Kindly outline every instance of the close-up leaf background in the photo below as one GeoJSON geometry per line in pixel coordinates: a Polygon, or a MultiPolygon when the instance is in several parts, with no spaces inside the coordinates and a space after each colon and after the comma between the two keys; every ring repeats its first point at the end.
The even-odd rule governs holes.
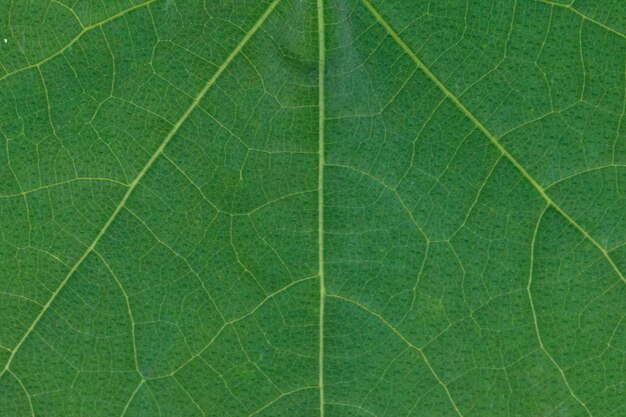
{"type": "Polygon", "coordinates": [[[368,417],[625,417],[626,405],[626,2],[619,0],[0,0],[0,417],[368,417]]]}

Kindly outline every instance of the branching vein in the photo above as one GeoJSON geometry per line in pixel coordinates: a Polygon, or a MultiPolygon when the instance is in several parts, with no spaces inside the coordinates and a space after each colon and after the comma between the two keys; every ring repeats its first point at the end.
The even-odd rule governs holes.
{"type": "Polygon", "coordinates": [[[140,8],[145,7],[157,1],[158,0],[149,0],[145,2],[137,4],[127,9],[121,11],[101,21],[85,27],[72,39],[63,47],[57,51],[35,63],[11,71],[0,77],[0,81],[1,81],[11,76],[29,69],[37,68],[56,57],[62,54],[78,41],[87,33],[94,29],[98,28],[131,12],[140,8]]]}
{"type": "Polygon", "coordinates": [[[572,225],[590,242],[599,250],[621,280],[626,284],[626,278],[610,256],[607,250],[596,240],[578,223],[548,195],[545,188],[540,185],[500,142],[498,138],[488,130],[485,126],[461,101],[430,69],[417,55],[391,26],[372,4],[369,0],[362,0],[363,3],[388,34],[403,50],[425,74],[456,106],[491,142],[500,152],[504,157],[508,159],[511,163],[538,192],[544,200],[572,225]]]}
{"type": "Polygon", "coordinates": [[[0,378],[8,370],[15,356],[63,288],[64,288],[83,262],[94,249],[100,240],[106,233],[124,207],[142,179],[151,168],[180,128],[198,106],[202,99],[229,65],[235,58],[275,8],[281,0],[274,0],[268,7],[253,26],[245,35],[200,91],[189,106],[164,139],[136,177],[130,184],[125,194],[109,218],[94,239],[67,274],[60,284],[52,293],[50,297],[32,323],[17,343],[0,374],[0,378]]]}

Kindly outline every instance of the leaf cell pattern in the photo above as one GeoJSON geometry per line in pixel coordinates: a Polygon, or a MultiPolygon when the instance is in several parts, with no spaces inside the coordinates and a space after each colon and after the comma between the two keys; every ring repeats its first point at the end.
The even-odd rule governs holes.
{"type": "Polygon", "coordinates": [[[186,417],[205,416],[440,417],[533,416],[626,416],[626,123],[626,3],[619,0],[444,0],[187,0],[0,0],[0,130],[4,144],[0,153],[0,416],[186,417]]]}

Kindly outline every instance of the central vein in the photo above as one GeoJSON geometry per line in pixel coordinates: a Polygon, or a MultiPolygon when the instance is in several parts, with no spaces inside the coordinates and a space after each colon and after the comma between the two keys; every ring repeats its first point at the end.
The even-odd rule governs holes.
{"type": "Polygon", "coordinates": [[[325,297],[324,254],[324,170],[325,163],[324,156],[324,138],[325,106],[324,81],[325,65],[325,42],[324,13],[323,0],[317,0],[318,30],[318,47],[319,55],[318,78],[318,114],[319,120],[318,129],[319,135],[318,139],[319,147],[318,188],[318,254],[320,286],[319,303],[319,377],[320,416],[324,417],[324,319],[325,297]]]}

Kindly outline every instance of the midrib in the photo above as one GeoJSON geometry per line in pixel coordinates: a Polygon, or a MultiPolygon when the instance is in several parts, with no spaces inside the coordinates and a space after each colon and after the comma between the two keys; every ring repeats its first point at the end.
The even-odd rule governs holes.
{"type": "Polygon", "coordinates": [[[319,380],[320,417],[324,417],[324,322],[325,300],[324,252],[324,169],[325,165],[324,152],[325,98],[324,83],[325,61],[325,42],[324,13],[323,0],[317,0],[318,28],[318,49],[319,53],[318,78],[318,138],[319,154],[318,177],[318,256],[319,268],[318,272],[320,281],[319,308],[319,380]]]}

